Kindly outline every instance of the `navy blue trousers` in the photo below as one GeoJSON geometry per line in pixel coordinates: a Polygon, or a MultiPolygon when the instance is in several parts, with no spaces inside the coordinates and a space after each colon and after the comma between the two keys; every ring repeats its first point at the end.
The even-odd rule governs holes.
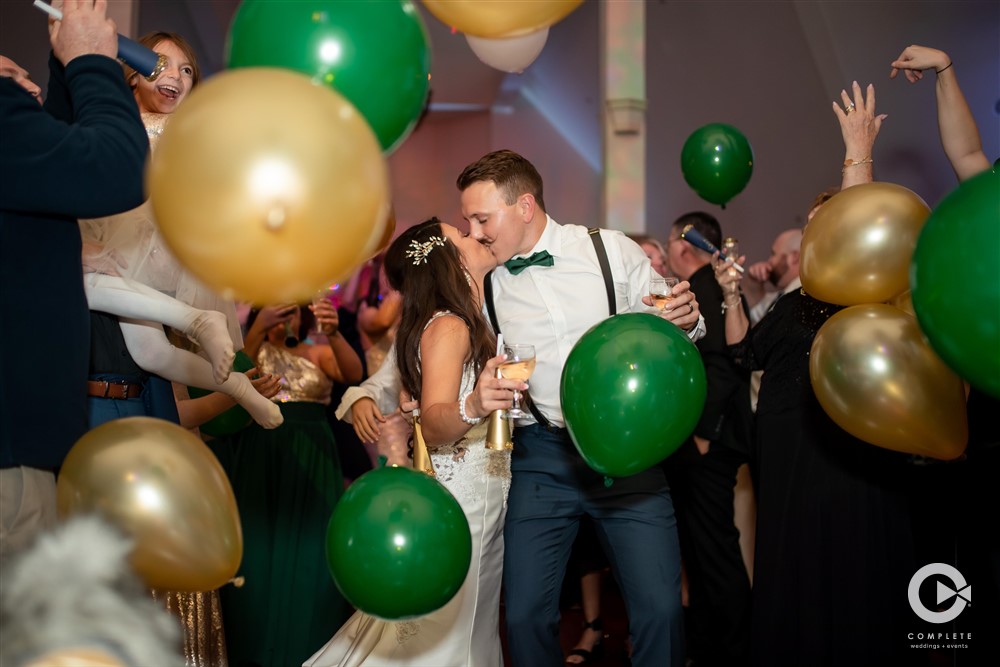
{"type": "Polygon", "coordinates": [[[631,477],[615,479],[611,486],[605,486],[604,476],[590,469],[578,454],[566,431],[534,425],[515,429],[511,484],[505,528],[504,592],[508,642],[514,667],[544,667],[564,664],[559,641],[559,597],[568,559],[582,516],[592,516],[600,540],[608,556],[625,601],[634,650],[632,661],[634,667],[675,667],[683,664],[683,617],[680,599],[681,561],[673,505],[663,471],[658,465],[631,477]]]}

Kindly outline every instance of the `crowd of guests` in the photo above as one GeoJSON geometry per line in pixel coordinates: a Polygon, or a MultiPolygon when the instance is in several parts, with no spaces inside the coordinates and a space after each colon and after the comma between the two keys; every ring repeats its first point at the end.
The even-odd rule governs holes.
{"type": "MultiPolygon", "coordinates": [[[[165,121],[200,79],[194,52],[179,34],[155,33],[140,41],[168,58],[156,85],[117,65],[115,30],[103,0],[65,0],[62,20],[51,22],[52,55],[47,96],[14,62],[0,56],[0,223],[3,308],[31,322],[49,316],[51,295],[59,294],[61,327],[36,329],[33,342],[63,355],[26,355],[4,345],[0,367],[19,384],[0,388],[0,563],[5,581],[16,556],[55,525],[55,475],[70,446],[85,432],[111,419],[139,415],[163,418],[194,430],[238,404],[248,409],[252,424],[208,441],[229,476],[239,508],[244,538],[243,586],[196,594],[158,592],[184,631],[178,662],[212,666],[501,665],[499,609],[502,594],[510,661],[519,666],[589,663],[603,640],[598,573],[611,568],[628,614],[629,658],[634,665],[930,665],[928,653],[910,649],[906,583],[923,559],[927,530],[914,522],[914,478],[945,479],[971,503],[990,502],[980,462],[996,462],[996,439],[973,427],[968,464],[916,466],[913,458],[878,449],[849,436],[822,412],[809,383],[808,354],[817,329],[840,308],[806,295],[797,276],[801,229],[784,230],[774,241],[770,258],[739,270],[681,238],[689,227],[719,247],[725,234],[715,216],[697,211],[676,218],[665,241],[556,222],[545,207],[542,177],[525,157],[497,150],[471,163],[456,179],[466,231],[434,218],[403,230],[389,248],[328,297],[308,305],[266,304],[238,323],[234,303],[200,301],[181,267],[167,265],[175,279],[148,292],[150,277],[115,260],[125,247],[166,262],[142,194],[142,167],[165,121]],[[377,464],[379,455],[405,466],[410,412],[415,406],[440,480],[456,497],[470,522],[474,559],[461,590],[451,602],[426,617],[396,622],[350,612],[328,574],[323,553],[327,522],[347,484],[377,464]],[[699,347],[709,383],[705,408],[691,438],[663,464],[626,478],[609,480],[586,466],[568,435],[558,394],[562,367],[579,336],[609,315],[652,312],[678,326],[699,347]],[[584,632],[568,657],[559,646],[560,591],[574,548],[583,590],[584,632]],[[512,452],[486,449],[486,417],[511,406],[515,390],[527,392],[531,416],[514,422],[512,452]],[[538,365],[528,382],[497,377],[499,333],[508,341],[535,345],[538,365]],[[755,556],[748,560],[736,499],[741,472],[750,468],[757,503],[755,556]],[[669,309],[654,310],[647,288],[652,274],[679,277],[669,309]],[[120,247],[85,222],[105,216],[124,229],[147,229],[120,247]],[[135,298],[95,312],[96,283],[135,298]],[[243,374],[230,369],[240,348],[254,366],[243,374]],[[191,399],[187,384],[215,392],[191,399]],[[609,295],[581,303],[580,292],[609,295]]],[[[950,61],[941,51],[911,46],[891,65],[913,83],[934,68],[944,150],[962,180],[989,168],[950,61]]],[[[846,148],[841,189],[872,181],[872,150],[884,117],[875,112],[874,90],[856,85],[834,107],[846,148]]],[[[958,547],[978,553],[966,575],[982,576],[976,630],[989,627],[999,584],[996,528],[956,532],[958,547]]],[[[0,649],[0,657],[20,665],[33,657],[0,649]]],[[[997,403],[973,391],[970,407],[997,403]]],[[[809,218],[834,192],[825,192],[808,211],[809,218]]]]}

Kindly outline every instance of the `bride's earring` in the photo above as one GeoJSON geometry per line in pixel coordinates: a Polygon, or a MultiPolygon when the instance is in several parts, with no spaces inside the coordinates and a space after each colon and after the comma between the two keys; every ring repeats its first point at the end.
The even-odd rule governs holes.
{"type": "Polygon", "coordinates": [[[473,281],[472,277],[470,273],[467,269],[463,269],[463,272],[467,283],[470,287],[473,285],[473,281]]]}

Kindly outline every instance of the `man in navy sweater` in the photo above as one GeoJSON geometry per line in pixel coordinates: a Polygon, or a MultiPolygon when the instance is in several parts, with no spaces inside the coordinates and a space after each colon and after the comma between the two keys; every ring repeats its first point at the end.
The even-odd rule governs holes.
{"type": "Polygon", "coordinates": [[[49,89],[44,107],[39,104],[39,89],[13,61],[0,57],[0,310],[6,324],[0,336],[0,568],[8,555],[23,548],[55,520],[55,471],[87,426],[86,395],[89,343],[89,316],[82,281],[81,241],[77,219],[111,215],[137,206],[143,201],[142,172],[149,144],[132,95],[115,60],[117,41],[115,24],[106,15],[107,0],[65,0],[62,20],[50,23],[51,48],[49,89]]]}

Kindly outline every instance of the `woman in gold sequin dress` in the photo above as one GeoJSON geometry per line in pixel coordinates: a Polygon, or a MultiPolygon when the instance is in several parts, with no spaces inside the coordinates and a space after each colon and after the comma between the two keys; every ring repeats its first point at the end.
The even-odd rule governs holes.
{"type": "Polygon", "coordinates": [[[239,573],[246,581],[241,588],[226,587],[222,593],[229,657],[232,666],[288,667],[302,664],[344,619],[346,607],[329,574],[325,557],[325,537],[327,522],[344,488],[335,441],[325,413],[334,382],[357,383],[362,377],[361,359],[339,331],[336,311],[327,300],[313,306],[320,330],[327,335],[328,345],[315,345],[305,340],[314,319],[311,310],[294,306],[267,306],[249,317],[245,350],[261,372],[280,377],[282,389],[272,400],[279,405],[285,421],[278,429],[266,430],[255,424],[242,431],[235,440],[228,469],[241,516],[245,552],[239,573]]]}

